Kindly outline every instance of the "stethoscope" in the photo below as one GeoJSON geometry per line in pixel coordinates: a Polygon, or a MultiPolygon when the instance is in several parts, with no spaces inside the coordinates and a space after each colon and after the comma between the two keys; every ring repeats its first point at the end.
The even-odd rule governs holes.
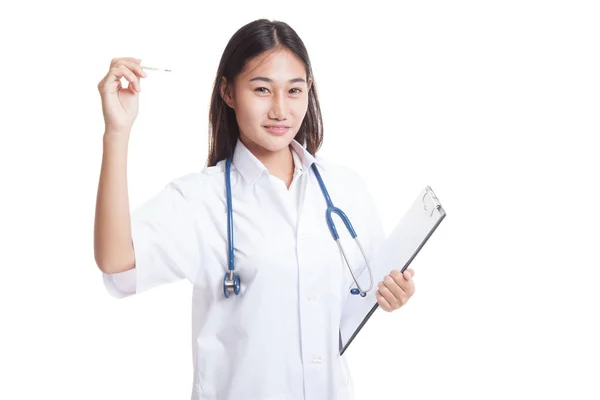
{"type": "MultiPolygon", "coordinates": [[[[324,197],[327,203],[326,216],[326,220],[331,234],[336,243],[357,287],[350,290],[351,294],[355,295],[360,294],[362,298],[373,288],[373,280],[372,271],[362,246],[353,227],[345,213],[340,209],[334,206],[318,170],[314,162],[311,167],[317,179],[324,197]],[[358,246],[362,254],[369,272],[370,280],[370,287],[365,291],[362,290],[352,269],[349,264],[346,254],[340,242],[338,233],[332,218],[333,213],[337,214],[341,219],[358,246]]],[[[228,267],[229,271],[225,272],[223,289],[225,297],[228,298],[231,293],[239,294],[240,290],[240,277],[234,270],[233,214],[232,209],[231,184],[230,181],[232,157],[228,157],[226,161],[225,174],[227,210],[228,228],[228,267]]]]}

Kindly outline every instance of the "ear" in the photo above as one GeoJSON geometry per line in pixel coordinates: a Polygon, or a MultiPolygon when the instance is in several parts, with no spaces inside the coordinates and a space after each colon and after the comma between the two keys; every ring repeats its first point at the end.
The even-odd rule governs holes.
{"type": "Polygon", "coordinates": [[[307,89],[309,92],[312,86],[312,82],[313,84],[312,78],[308,78],[307,88],[309,89],[307,89]]]}
{"type": "Polygon", "coordinates": [[[225,103],[231,108],[234,109],[234,103],[233,98],[232,89],[231,85],[228,85],[227,79],[223,76],[221,81],[220,88],[220,94],[225,103]]]}

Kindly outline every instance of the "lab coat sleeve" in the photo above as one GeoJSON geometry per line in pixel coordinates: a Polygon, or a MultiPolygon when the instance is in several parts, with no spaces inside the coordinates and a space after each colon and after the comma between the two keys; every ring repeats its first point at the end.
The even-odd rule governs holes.
{"type": "Polygon", "coordinates": [[[201,261],[199,244],[201,240],[197,219],[183,189],[184,182],[181,178],[170,183],[155,196],[132,212],[131,217],[131,230],[135,259],[135,268],[120,273],[112,274],[102,273],[104,286],[111,296],[118,298],[124,298],[164,284],[175,282],[184,279],[193,282],[201,261]]]}
{"type": "MultiPolygon", "coordinates": [[[[368,261],[373,259],[379,247],[385,241],[385,233],[380,213],[378,208],[366,184],[362,178],[358,177],[356,187],[359,191],[359,197],[358,207],[365,211],[361,214],[362,216],[359,237],[368,261]]],[[[340,337],[343,345],[348,341],[365,316],[377,301],[376,294],[379,271],[373,271],[373,287],[364,298],[358,295],[348,294],[342,309],[340,324],[340,337]]],[[[364,261],[357,273],[357,279],[365,289],[368,287],[369,279],[369,273],[364,261]]],[[[347,290],[355,286],[353,280],[347,290]]]]}

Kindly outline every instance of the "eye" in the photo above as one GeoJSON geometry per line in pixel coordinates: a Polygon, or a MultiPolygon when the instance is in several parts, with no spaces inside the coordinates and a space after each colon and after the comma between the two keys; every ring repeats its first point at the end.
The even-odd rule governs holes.
{"type": "MultiPolygon", "coordinates": [[[[268,89],[264,87],[258,87],[260,88],[256,88],[254,91],[259,93],[264,94],[268,92],[268,89]]],[[[299,88],[292,88],[294,89],[290,89],[290,93],[293,94],[298,94],[302,92],[303,91],[299,88]]]]}

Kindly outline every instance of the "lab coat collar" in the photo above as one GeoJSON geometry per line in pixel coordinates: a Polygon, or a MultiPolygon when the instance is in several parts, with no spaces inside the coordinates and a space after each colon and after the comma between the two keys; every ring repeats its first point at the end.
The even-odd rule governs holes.
{"type": "MultiPolygon", "coordinates": [[[[267,168],[254,155],[242,142],[238,137],[233,156],[232,163],[246,181],[253,185],[263,172],[268,172],[267,168]]],[[[295,169],[301,168],[303,171],[309,169],[313,163],[316,163],[317,167],[322,168],[321,164],[310,154],[306,148],[294,139],[290,144],[293,151],[292,155],[297,154],[298,158],[294,157],[295,169]],[[299,157],[300,165],[297,162],[299,157]]]]}

